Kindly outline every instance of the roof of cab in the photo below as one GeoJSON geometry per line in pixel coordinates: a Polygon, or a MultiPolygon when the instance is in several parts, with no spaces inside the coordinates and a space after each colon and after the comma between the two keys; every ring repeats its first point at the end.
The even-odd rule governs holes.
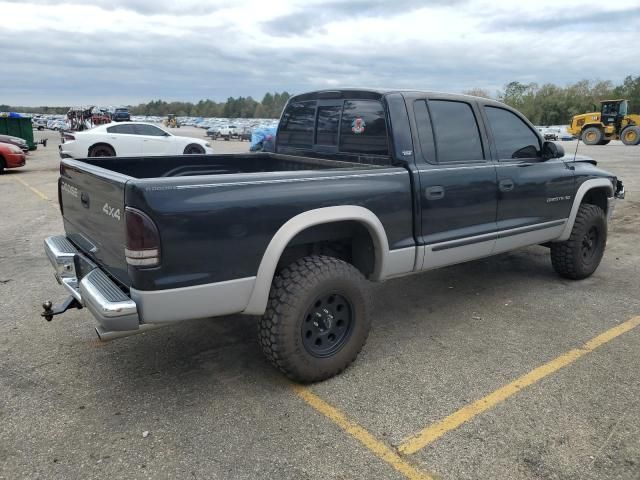
{"type": "Polygon", "coordinates": [[[335,89],[318,90],[307,92],[292,96],[291,100],[299,101],[310,100],[353,99],[370,99],[377,100],[388,94],[395,93],[399,93],[414,98],[437,97],[445,99],[456,99],[460,100],[465,99],[470,99],[479,100],[485,103],[505,106],[501,102],[491,99],[461,94],[432,91],[409,89],[397,89],[365,88],[341,88],[335,89]]]}

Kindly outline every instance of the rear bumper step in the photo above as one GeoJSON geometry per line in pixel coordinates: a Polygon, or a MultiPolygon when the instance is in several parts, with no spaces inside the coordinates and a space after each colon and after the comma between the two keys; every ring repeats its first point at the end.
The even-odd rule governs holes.
{"type": "Polygon", "coordinates": [[[78,281],[74,260],[76,255],[85,258],[65,236],[53,236],[45,239],[44,248],[47,255],[55,270],[55,276],[57,280],[77,301],[91,312],[100,325],[98,334],[100,338],[110,339],[110,334],[118,333],[117,337],[135,334],[151,328],[141,324],[136,303],[128,296],[99,268],[95,268],[78,281]]]}

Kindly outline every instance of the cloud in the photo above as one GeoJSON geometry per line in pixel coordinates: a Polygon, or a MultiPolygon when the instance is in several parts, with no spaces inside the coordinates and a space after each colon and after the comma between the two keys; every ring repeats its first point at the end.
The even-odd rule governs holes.
{"type": "Polygon", "coordinates": [[[391,2],[387,0],[354,0],[347,2],[332,1],[314,5],[304,5],[292,13],[280,16],[262,24],[262,27],[266,33],[277,36],[291,36],[300,35],[312,31],[322,31],[325,24],[346,19],[356,19],[366,17],[385,17],[403,15],[418,9],[427,7],[436,8],[445,8],[466,3],[468,0],[445,0],[426,2],[417,2],[413,0],[398,0],[391,2]]]}
{"type": "MultiPolygon", "coordinates": [[[[122,10],[129,11],[145,15],[157,15],[164,14],[183,15],[208,14],[216,11],[225,6],[223,2],[213,2],[205,3],[201,1],[189,0],[181,0],[178,2],[170,0],[92,0],[90,5],[106,10],[122,10]]],[[[6,0],[6,3],[42,5],[47,6],[51,5],[56,6],[64,5],[77,6],[85,6],[88,2],[81,0],[31,0],[27,2],[23,0],[6,0]]]]}
{"type": "Polygon", "coordinates": [[[17,81],[0,83],[0,103],[31,105],[112,105],[136,103],[153,99],[196,101],[205,98],[223,100],[230,96],[251,95],[259,99],[268,91],[288,91],[292,93],[337,86],[368,86],[460,92],[477,86],[494,92],[510,81],[565,84],[585,78],[621,81],[638,61],[634,49],[617,48],[614,55],[602,43],[606,34],[623,30],[640,31],[640,13],[637,8],[601,5],[598,0],[584,0],[581,16],[550,0],[516,6],[508,0],[476,0],[447,2],[381,1],[322,2],[318,0],[296,0],[267,4],[257,0],[197,3],[158,1],[94,0],[91,4],[70,0],[64,3],[42,0],[0,1],[3,20],[0,42],[4,66],[17,81]],[[599,17],[618,20],[598,23],[599,17]]]}

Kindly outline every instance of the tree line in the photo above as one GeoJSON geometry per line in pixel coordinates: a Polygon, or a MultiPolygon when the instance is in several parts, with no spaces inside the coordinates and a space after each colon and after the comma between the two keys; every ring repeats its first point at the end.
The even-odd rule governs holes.
{"type": "MultiPolygon", "coordinates": [[[[640,113],[640,77],[627,76],[621,85],[615,85],[610,81],[596,81],[582,80],[564,87],[548,83],[542,84],[513,81],[505,85],[504,89],[493,94],[484,89],[476,88],[463,93],[497,99],[519,110],[535,124],[544,125],[567,124],[573,115],[599,109],[598,101],[615,98],[627,98],[630,102],[630,113],[640,113]]],[[[240,118],[278,118],[290,95],[287,91],[280,93],[267,93],[260,102],[250,97],[230,97],[224,102],[216,102],[209,99],[196,102],[169,102],[157,100],[129,107],[131,115],[165,116],[171,112],[179,116],[240,118]]],[[[26,113],[63,114],[68,111],[68,107],[14,107],[7,105],[0,105],[0,111],[17,111],[26,113]]]]}
{"type": "Polygon", "coordinates": [[[592,81],[584,80],[562,87],[549,83],[541,85],[534,83],[525,84],[517,81],[508,83],[503,90],[492,95],[485,89],[476,88],[466,91],[467,94],[496,99],[519,110],[533,123],[537,125],[551,125],[568,124],[573,115],[595,111],[599,111],[599,101],[609,99],[629,99],[629,113],[640,113],[640,77],[627,76],[621,85],[615,85],[610,81],[592,81]]]}
{"type": "Polygon", "coordinates": [[[241,96],[237,98],[230,97],[224,102],[216,102],[210,99],[201,100],[197,103],[185,102],[166,102],[162,100],[157,100],[129,107],[131,115],[162,116],[172,113],[180,116],[203,117],[248,118],[278,118],[284,106],[290,97],[287,91],[280,93],[266,93],[260,103],[250,96],[246,97],[241,96]]]}
{"type": "MultiPolygon", "coordinates": [[[[129,104],[128,109],[132,115],[158,116],[165,116],[170,113],[180,116],[203,117],[248,118],[279,118],[281,112],[291,95],[287,91],[280,93],[266,93],[260,103],[250,96],[246,97],[241,96],[237,98],[230,97],[224,102],[216,102],[209,99],[200,101],[196,103],[188,102],[167,102],[159,99],[133,106],[129,104]]],[[[66,114],[70,107],[25,107],[0,104],[0,112],[11,111],[26,113],[57,114],[66,114]]]]}

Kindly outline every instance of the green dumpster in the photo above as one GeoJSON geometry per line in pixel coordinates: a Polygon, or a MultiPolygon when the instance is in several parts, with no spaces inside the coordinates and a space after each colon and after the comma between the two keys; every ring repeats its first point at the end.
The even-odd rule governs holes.
{"type": "Polygon", "coordinates": [[[18,137],[26,140],[30,150],[35,150],[37,147],[34,141],[33,130],[31,118],[25,117],[20,118],[10,117],[0,117],[0,134],[18,137]]]}

